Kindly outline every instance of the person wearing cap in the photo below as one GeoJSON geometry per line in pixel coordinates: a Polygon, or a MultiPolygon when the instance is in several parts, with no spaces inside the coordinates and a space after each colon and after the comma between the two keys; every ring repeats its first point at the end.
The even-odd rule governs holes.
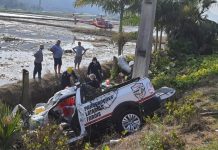
{"type": "Polygon", "coordinates": [[[61,43],[61,42],[59,39],[54,46],[51,46],[53,47],[49,50],[53,53],[54,62],[54,66],[55,74],[58,74],[56,73],[60,74],[60,72],[62,64],[62,59],[63,51],[60,45],[61,43]]]}
{"type": "Polygon", "coordinates": [[[95,74],[90,74],[89,77],[90,80],[87,84],[97,89],[98,88],[100,88],[100,85],[97,79],[96,78],[95,74]]]}
{"type": "Polygon", "coordinates": [[[33,78],[35,79],[36,74],[38,73],[38,78],[41,79],[41,73],[42,67],[43,55],[42,50],[44,49],[44,45],[40,45],[39,50],[34,53],[35,61],[34,60],[34,65],[33,78]]]}
{"type": "Polygon", "coordinates": [[[75,81],[75,83],[78,79],[78,78],[73,69],[73,67],[68,67],[66,71],[64,72],[63,73],[61,79],[61,83],[62,89],[66,89],[64,88],[69,87],[71,86],[71,77],[73,77],[75,81]]]}
{"type": "Polygon", "coordinates": [[[92,61],[89,65],[88,68],[87,75],[94,74],[99,82],[103,81],[102,80],[103,75],[100,63],[98,62],[96,57],[93,57],[92,61]]]}
{"type": "Polygon", "coordinates": [[[76,55],[74,60],[75,66],[75,70],[78,65],[78,69],[80,69],[80,64],[82,60],[82,56],[85,54],[86,50],[87,50],[89,49],[85,49],[82,45],[81,47],[81,42],[78,42],[78,46],[74,47],[73,50],[74,51],[76,55]]]}

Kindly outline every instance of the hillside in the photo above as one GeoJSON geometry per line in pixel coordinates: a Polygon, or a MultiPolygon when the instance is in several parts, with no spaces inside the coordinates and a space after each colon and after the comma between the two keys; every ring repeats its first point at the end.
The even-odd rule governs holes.
{"type": "Polygon", "coordinates": [[[147,149],[151,150],[156,149],[192,149],[199,150],[203,149],[214,150],[218,149],[217,137],[218,121],[217,114],[213,116],[208,115],[202,116],[197,113],[210,112],[218,112],[218,97],[217,93],[218,89],[218,76],[210,76],[205,79],[201,80],[197,86],[189,91],[183,94],[182,97],[175,103],[179,103],[182,101],[193,101],[195,102],[193,106],[185,104],[178,111],[182,109],[181,113],[177,114],[180,119],[189,115],[191,116],[185,121],[185,125],[177,124],[175,118],[173,120],[173,124],[168,124],[166,120],[170,117],[176,117],[174,116],[167,116],[159,118],[154,118],[148,121],[144,128],[137,133],[126,138],[124,138],[122,142],[110,148],[115,150],[130,149],[134,149],[136,150],[147,149]],[[193,113],[191,109],[194,109],[194,107],[198,109],[199,112],[196,111],[194,115],[190,115],[193,113]]]}
{"type": "MultiPolygon", "coordinates": [[[[212,150],[218,149],[217,135],[218,135],[218,83],[218,56],[217,54],[209,56],[184,56],[182,61],[169,62],[164,65],[161,63],[164,69],[157,71],[155,76],[153,78],[153,82],[156,87],[158,87],[166,85],[177,89],[177,93],[174,99],[172,99],[165,104],[160,111],[155,114],[152,118],[145,118],[145,125],[141,130],[134,134],[126,137],[120,138],[120,140],[116,141],[119,144],[109,144],[111,139],[117,139],[117,137],[112,135],[110,138],[106,137],[107,141],[103,142],[108,144],[100,145],[98,148],[118,150],[145,150],[178,149],[199,150],[203,149],[212,150]]],[[[91,146],[87,149],[92,149],[91,146]]],[[[153,67],[153,73],[155,72],[153,67]]]]}

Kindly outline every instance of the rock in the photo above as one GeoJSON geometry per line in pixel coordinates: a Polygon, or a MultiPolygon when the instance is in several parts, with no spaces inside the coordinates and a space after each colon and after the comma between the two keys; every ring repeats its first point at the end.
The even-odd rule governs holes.
{"type": "Polygon", "coordinates": [[[107,45],[105,44],[93,43],[93,46],[96,47],[107,47],[107,45]]]}
{"type": "Polygon", "coordinates": [[[1,78],[5,77],[5,74],[1,74],[0,76],[1,78]]]}
{"type": "Polygon", "coordinates": [[[7,59],[13,61],[13,58],[9,58],[7,59]]]}
{"type": "Polygon", "coordinates": [[[66,50],[63,52],[68,53],[73,53],[73,51],[71,50],[66,50]]]}

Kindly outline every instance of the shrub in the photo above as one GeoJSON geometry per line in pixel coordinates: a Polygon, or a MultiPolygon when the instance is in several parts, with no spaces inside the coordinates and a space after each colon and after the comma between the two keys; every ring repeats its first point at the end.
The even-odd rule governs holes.
{"type": "Polygon", "coordinates": [[[169,40],[168,46],[170,47],[171,51],[171,55],[174,56],[178,56],[178,54],[185,53],[185,54],[189,54],[196,53],[197,49],[197,45],[196,41],[191,41],[188,39],[184,38],[181,38],[177,39],[169,40]]]}
{"type": "Polygon", "coordinates": [[[184,103],[180,104],[177,102],[170,102],[166,103],[166,108],[167,114],[165,118],[165,122],[169,124],[179,124],[184,125],[189,124],[191,120],[192,120],[194,116],[196,116],[197,109],[191,101],[186,101],[188,102],[182,102],[184,103]]]}
{"type": "Polygon", "coordinates": [[[94,149],[91,145],[90,143],[85,143],[84,148],[84,150],[93,150],[94,149]]]}
{"type": "Polygon", "coordinates": [[[40,150],[44,149],[51,150],[68,150],[69,148],[68,142],[67,144],[68,138],[64,135],[63,131],[59,130],[59,127],[56,125],[47,125],[47,126],[39,128],[35,131],[26,131],[26,132],[23,136],[24,146],[25,148],[23,149],[34,150],[40,150]]]}
{"type": "Polygon", "coordinates": [[[8,150],[8,149],[12,148],[12,146],[14,142],[15,135],[19,132],[21,125],[20,119],[20,115],[18,114],[17,114],[14,116],[12,116],[12,112],[10,108],[7,105],[0,102],[0,149],[4,150],[8,150]]]}
{"type": "MultiPolygon", "coordinates": [[[[155,87],[167,86],[171,86],[177,89],[182,90],[188,90],[186,89],[192,87],[195,85],[202,79],[208,76],[213,75],[217,75],[218,73],[218,55],[210,55],[212,56],[207,56],[196,58],[192,56],[188,57],[187,56],[181,60],[180,60],[174,63],[177,64],[173,67],[169,67],[166,69],[160,70],[162,69],[158,69],[159,72],[156,72],[156,74],[152,81],[155,87]]],[[[167,66],[162,66],[163,69],[167,66]]]]}
{"type": "Polygon", "coordinates": [[[184,149],[185,144],[181,137],[173,130],[169,132],[167,132],[166,127],[161,125],[153,124],[153,128],[151,130],[150,128],[148,132],[145,132],[145,135],[142,137],[141,142],[141,147],[142,145],[143,149],[150,150],[161,150],[176,149],[180,149],[180,150],[184,149]]]}
{"type": "Polygon", "coordinates": [[[218,148],[218,141],[217,140],[213,140],[215,141],[212,141],[206,145],[199,147],[193,150],[217,150],[218,148]]]}
{"type": "Polygon", "coordinates": [[[157,131],[150,131],[147,133],[145,135],[141,141],[142,141],[141,143],[143,148],[145,148],[147,150],[163,150],[164,146],[163,144],[161,134],[163,133],[159,130],[155,130],[157,131]]]}
{"type": "Polygon", "coordinates": [[[175,130],[170,131],[167,135],[166,134],[163,141],[164,149],[168,150],[169,149],[177,149],[184,150],[185,148],[185,143],[183,139],[179,136],[175,130]]]}

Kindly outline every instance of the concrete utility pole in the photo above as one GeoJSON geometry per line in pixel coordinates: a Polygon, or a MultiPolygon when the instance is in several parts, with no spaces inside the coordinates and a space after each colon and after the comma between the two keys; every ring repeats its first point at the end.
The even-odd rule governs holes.
{"type": "Polygon", "coordinates": [[[141,16],[141,20],[139,28],[137,44],[136,43],[135,60],[133,71],[133,78],[139,77],[143,77],[148,76],[148,72],[150,63],[150,59],[151,55],[153,38],[153,29],[154,25],[155,17],[156,10],[157,0],[143,0],[142,3],[141,16]]]}

